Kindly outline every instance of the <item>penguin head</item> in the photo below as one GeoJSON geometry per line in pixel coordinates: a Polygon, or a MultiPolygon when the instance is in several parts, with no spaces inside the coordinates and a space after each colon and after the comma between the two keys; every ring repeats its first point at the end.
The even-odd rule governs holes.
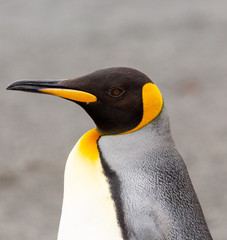
{"type": "Polygon", "coordinates": [[[139,129],[158,116],[162,109],[163,101],[161,94],[155,84],[144,74],[134,69],[121,67],[119,68],[110,68],[99,70],[81,77],[73,79],[53,81],[32,81],[28,80],[24,81],[18,81],[10,85],[7,89],[50,94],[62,97],[77,103],[88,113],[95,123],[99,132],[106,135],[125,133],[139,129]]]}

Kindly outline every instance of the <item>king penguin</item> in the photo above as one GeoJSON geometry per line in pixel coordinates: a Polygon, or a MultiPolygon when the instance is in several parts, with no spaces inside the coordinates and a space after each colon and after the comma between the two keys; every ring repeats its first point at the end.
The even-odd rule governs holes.
{"type": "Polygon", "coordinates": [[[66,163],[64,181],[64,193],[62,211],[58,235],[58,240],[189,240],[208,240],[212,239],[203,213],[189,176],[186,166],[177,150],[171,135],[169,120],[162,96],[157,86],[144,74],[134,69],[121,67],[103,69],[78,78],[65,80],[39,81],[28,80],[24,81],[18,81],[10,85],[7,89],[55,95],[72,101],[78,104],[88,113],[95,123],[96,128],[85,133],[77,143],[71,152],[66,163]]]}

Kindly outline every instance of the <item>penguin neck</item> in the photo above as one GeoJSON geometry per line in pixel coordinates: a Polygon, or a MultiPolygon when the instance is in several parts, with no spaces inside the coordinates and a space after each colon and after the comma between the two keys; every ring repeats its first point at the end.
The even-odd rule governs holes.
{"type": "MultiPolygon", "coordinates": [[[[136,135],[138,141],[138,137],[142,136],[142,142],[144,142],[146,138],[146,137],[151,138],[155,138],[157,142],[158,139],[163,139],[160,141],[168,141],[168,143],[174,145],[174,141],[172,137],[170,126],[170,123],[167,109],[165,108],[164,103],[158,116],[151,121],[146,124],[142,127],[133,129],[132,130],[125,133],[119,134],[120,135],[124,136],[128,139],[133,139],[136,135]]],[[[151,148],[155,146],[155,142],[149,147],[151,148]]]]}

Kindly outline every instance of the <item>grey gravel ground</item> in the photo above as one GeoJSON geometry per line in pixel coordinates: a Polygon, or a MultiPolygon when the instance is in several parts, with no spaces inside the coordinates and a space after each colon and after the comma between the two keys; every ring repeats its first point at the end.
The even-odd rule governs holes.
{"type": "Polygon", "coordinates": [[[1,146],[0,165],[0,240],[25,240],[56,239],[62,199],[64,165],[68,154],[80,136],[94,125],[84,111],[71,102],[48,96],[5,91],[6,86],[17,79],[30,78],[42,79],[69,78],[82,75],[101,68],[116,66],[127,66],[136,68],[149,75],[162,91],[170,115],[173,134],[177,145],[187,165],[214,239],[221,240],[227,239],[227,107],[227,82],[226,78],[227,48],[227,1],[221,0],[215,1],[211,0],[191,1],[182,0],[162,1],[146,0],[136,1],[113,1],[95,0],[65,1],[43,0],[36,1],[13,0],[9,1],[0,1],[0,79],[1,83],[0,92],[0,121],[1,129],[0,142],[1,146]]]}

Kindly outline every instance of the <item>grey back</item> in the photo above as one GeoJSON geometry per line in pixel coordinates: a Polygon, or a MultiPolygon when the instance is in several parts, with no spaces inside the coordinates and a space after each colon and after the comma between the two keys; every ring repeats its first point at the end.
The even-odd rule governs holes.
{"type": "Polygon", "coordinates": [[[98,144],[101,155],[101,159],[105,174],[108,178],[112,194],[116,207],[118,219],[124,239],[130,240],[187,239],[212,239],[201,208],[193,187],[186,167],[181,157],[176,148],[170,132],[169,119],[165,106],[158,117],[150,123],[141,129],[131,133],[119,135],[103,136],[99,139],[98,144]]]}

